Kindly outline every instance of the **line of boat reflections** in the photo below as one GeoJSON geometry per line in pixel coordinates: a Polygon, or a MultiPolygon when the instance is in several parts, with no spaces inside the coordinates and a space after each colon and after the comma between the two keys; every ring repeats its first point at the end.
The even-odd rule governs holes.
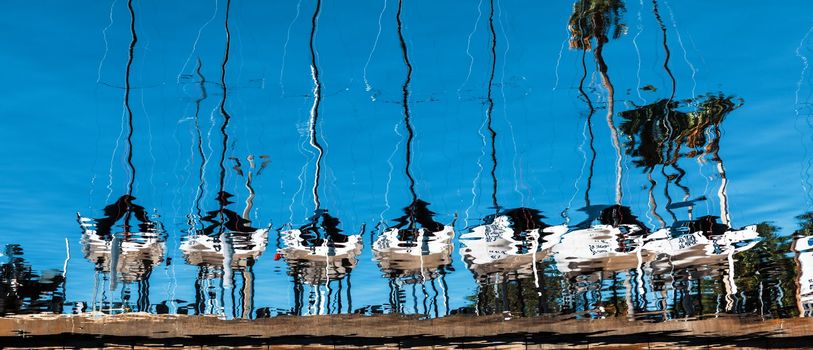
{"type": "Polygon", "coordinates": [[[54,312],[113,312],[144,311],[156,313],[209,314],[241,318],[342,313],[403,313],[437,317],[458,313],[489,314],[502,313],[509,317],[548,314],[574,314],[580,317],[628,316],[659,319],[725,313],[757,313],[777,316],[810,315],[813,305],[813,240],[803,237],[793,240],[794,256],[787,261],[768,262],[771,266],[762,266],[772,242],[763,242],[754,267],[742,258],[769,236],[755,225],[734,228],[718,223],[716,217],[706,216],[674,222],[671,226],[652,230],[638,220],[627,207],[617,205],[588,207],[588,219],[574,225],[548,225],[539,211],[529,208],[506,209],[484,218],[483,223],[456,233],[454,223],[437,222],[426,201],[415,200],[390,227],[373,229],[372,254],[390,291],[387,303],[353,308],[350,278],[364,247],[364,230],[346,235],[339,227],[339,220],[321,209],[303,227],[255,228],[246,216],[228,209],[230,195],[222,191],[218,197],[221,207],[202,216],[199,225],[191,228],[179,247],[186,263],[198,267],[194,301],[174,300],[150,303],[149,282],[152,270],[162,264],[169,265],[165,228],[127,195],[105,208],[102,219],[79,216],[84,257],[95,265],[103,300],[95,300],[64,303],[64,271],[36,273],[25,263],[20,246],[10,246],[2,271],[3,313],[54,312]],[[254,307],[254,266],[268,249],[269,240],[278,240],[274,259],[286,261],[295,304],[291,308],[254,307]],[[452,271],[456,238],[459,255],[478,283],[476,294],[469,296],[470,305],[451,309],[446,275],[452,271]],[[120,301],[109,298],[103,290],[115,291],[122,284],[120,301]],[[761,273],[758,296],[750,278],[761,273]],[[73,306],[63,311],[62,304],[73,306]]]}

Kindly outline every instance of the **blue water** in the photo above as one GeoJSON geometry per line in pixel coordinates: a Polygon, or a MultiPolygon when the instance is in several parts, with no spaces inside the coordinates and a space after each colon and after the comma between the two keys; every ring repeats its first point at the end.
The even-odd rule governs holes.
{"type": "MultiPolygon", "coordinates": [[[[596,265],[587,270],[562,271],[551,252],[540,249],[537,278],[500,276],[497,282],[480,279],[461,254],[461,235],[514,207],[540,210],[545,225],[565,225],[570,232],[594,223],[585,206],[626,205],[648,231],[709,214],[733,229],[770,221],[777,236],[790,237],[799,226],[796,217],[811,210],[811,70],[808,59],[813,48],[811,4],[794,0],[778,6],[755,6],[732,1],[586,1],[594,5],[623,2],[617,39],[610,32],[602,54],[614,92],[613,127],[623,125],[622,112],[665,99],[684,112],[697,111],[706,94],[730,98],[736,106],[719,125],[701,130],[709,141],[718,129],[718,151],[679,156],[676,167],[657,165],[652,172],[637,165],[624,146],[632,137],[620,130],[617,150],[607,119],[609,92],[594,50],[570,48],[568,21],[575,9],[572,2],[452,1],[205,1],[201,2],[117,0],[104,2],[10,2],[0,23],[2,38],[0,103],[4,124],[0,131],[0,245],[19,245],[24,253],[6,254],[10,262],[21,255],[41,278],[65,278],[55,293],[65,300],[53,312],[128,311],[210,313],[228,318],[294,314],[401,312],[438,317],[456,312],[489,313],[517,307],[478,308],[518,289],[543,297],[554,309],[521,314],[552,313],[604,316],[607,300],[631,293],[622,282],[636,279],[635,268],[596,265]],[[419,266],[416,271],[386,271],[393,258],[374,255],[373,244],[417,198],[427,202],[437,224],[452,226],[454,232],[436,267],[419,266]],[[299,277],[284,232],[307,225],[318,208],[339,220],[341,235],[360,235],[359,249],[339,269],[306,262],[318,277],[299,277]],[[93,258],[82,235],[96,235],[114,252],[119,241],[133,241],[145,233],[122,225],[137,216],[126,203],[108,237],[89,231],[106,215],[103,209],[129,194],[151,224],[158,249],[131,278],[93,258]],[[208,235],[220,249],[227,209],[256,231],[268,229],[264,245],[234,270],[187,260],[181,245],[214,223],[208,235]],[[562,279],[561,290],[540,291],[538,275],[562,279]],[[692,205],[668,210],[666,205],[703,197],[692,205]],[[217,201],[220,191],[231,194],[228,206],[217,201]]],[[[677,298],[686,298],[675,279],[652,271],[638,315],[662,308],[679,315],[677,298]]],[[[714,300],[732,296],[744,305],[758,287],[742,287],[740,294],[718,288],[731,273],[723,260],[718,271],[703,276],[713,287],[694,286],[714,300]]],[[[793,281],[764,277],[760,288],[794,294],[793,281]]],[[[761,313],[745,306],[728,308],[718,304],[713,312],[761,313]]],[[[335,235],[313,244],[332,248],[335,235]]],[[[802,256],[781,245],[777,255],[802,256]]],[[[763,300],[782,302],[767,291],[763,300]]],[[[698,265],[678,266],[694,274],[698,265]]],[[[747,265],[738,274],[752,275],[747,265]]],[[[795,312],[768,312],[779,317],[795,312]]]]}

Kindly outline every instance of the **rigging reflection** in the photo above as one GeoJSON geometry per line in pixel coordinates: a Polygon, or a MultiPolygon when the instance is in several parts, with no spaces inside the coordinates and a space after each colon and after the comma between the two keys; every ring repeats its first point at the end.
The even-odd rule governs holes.
{"type": "Polygon", "coordinates": [[[288,265],[288,274],[293,277],[294,303],[291,313],[296,315],[309,314],[326,314],[343,312],[342,300],[346,301],[347,310],[352,310],[352,300],[350,292],[350,273],[357,264],[357,258],[362,248],[361,235],[364,229],[363,225],[359,234],[343,235],[339,226],[339,219],[330,215],[322,206],[319,190],[322,174],[322,162],[325,151],[319,140],[318,128],[322,95],[322,85],[315,42],[322,2],[317,0],[311,20],[311,27],[309,42],[311,77],[313,81],[313,101],[308,122],[309,134],[309,142],[316,154],[314,169],[312,193],[314,206],[314,213],[307,224],[301,226],[297,229],[289,229],[280,233],[285,247],[279,250],[277,257],[283,257],[288,265]],[[311,287],[307,311],[303,313],[305,293],[304,284],[311,287]],[[346,296],[342,295],[343,281],[347,283],[346,296]],[[339,288],[333,293],[333,283],[339,288]]]}
{"type": "Polygon", "coordinates": [[[445,279],[445,274],[452,269],[451,255],[453,247],[451,242],[454,236],[454,224],[446,225],[434,220],[434,213],[428,207],[429,203],[419,198],[416,189],[416,181],[412,172],[413,150],[413,143],[415,136],[410,105],[410,97],[413,68],[410,58],[402,19],[403,1],[399,0],[395,18],[398,39],[405,70],[404,80],[401,88],[402,94],[401,105],[406,137],[404,151],[404,174],[407,181],[407,190],[411,203],[403,209],[404,215],[394,220],[395,224],[382,231],[373,244],[374,257],[389,283],[389,297],[388,306],[391,312],[400,313],[410,312],[407,300],[412,299],[411,313],[437,317],[449,313],[448,288],[445,279]],[[438,301],[440,297],[444,309],[441,313],[438,301]],[[419,296],[422,301],[418,302],[419,296]]]}

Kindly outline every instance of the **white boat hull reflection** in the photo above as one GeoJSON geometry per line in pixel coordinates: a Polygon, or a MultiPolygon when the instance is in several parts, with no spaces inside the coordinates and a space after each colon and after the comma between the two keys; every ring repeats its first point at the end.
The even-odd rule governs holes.
{"type": "Polygon", "coordinates": [[[382,233],[373,244],[373,254],[381,269],[387,277],[396,278],[405,283],[419,282],[431,280],[440,276],[442,267],[451,265],[451,254],[453,249],[452,240],[454,236],[454,229],[450,226],[444,226],[442,230],[437,232],[432,232],[425,228],[417,229],[413,239],[409,240],[403,239],[403,232],[397,228],[390,229],[382,233]]]}
{"type": "Polygon", "coordinates": [[[95,264],[100,272],[110,273],[112,283],[111,288],[115,288],[115,281],[130,282],[139,281],[143,279],[153,267],[163,262],[166,247],[164,235],[159,232],[127,232],[117,233],[108,238],[101,237],[94,228],[93,219],[79,217],[80,223],[83,233],[80,241],[84,257],[95,264]]]}
{"type": "Polygon", "coordinates": [[[306,245],[306,241],[302,236],[302,231],[298,229],[282,231],[281,236],[285,247],[277,252],[286,260],[290,268],[290,272],[306,284],[315,285],[325,284],[333,280],[344,278],[358,263],[358,257],[361,253],[362,243],[360,235],[346,235],[346,242],[332,242],[325,239],[323,244],[315,246],[306,245]]]}
{"type": "Polygon", "coordinates": [[[459,250],[467,266],[475,275],[479,282],[498,283],[505,279],[520,279],[537,275],[536,263],[546,258],[550,249],[558,244],[562,236],[567,230],[566,225],[551,226],[541,229],[535,228],[524,232],[521,238],[517,237],[511,225],[510,218],[502,215],[495,217],[492,223],[475,227],[470,231],[460,236],[463,247],[459,250]]]}

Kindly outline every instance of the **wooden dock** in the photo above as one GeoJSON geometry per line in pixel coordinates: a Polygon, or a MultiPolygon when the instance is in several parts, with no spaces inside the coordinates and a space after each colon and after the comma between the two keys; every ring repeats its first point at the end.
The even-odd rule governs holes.
{"type": "Polygon", "coordinates": [[[231,347],[252,349],[351,348],[385,349],[422,348],[553,349],[561,348],[588,349],[717,348],[762,348],[783,349],[813,347],[813,319],[798,318],[762,320],[758,318],[725,317],[657,322],[630,321],[623,318],[591,320],[550,317],[504,319],[500,317],[453,316],[437,319],[420,320],[416,317],[336,315],[331,316],[283,317],[254,320],[222,320],[215,317],[133,314],[110,316],[88,315],[51,315],[0,317],[0,345],[4,348],[195,348],[199,349],[231,347]]]}

